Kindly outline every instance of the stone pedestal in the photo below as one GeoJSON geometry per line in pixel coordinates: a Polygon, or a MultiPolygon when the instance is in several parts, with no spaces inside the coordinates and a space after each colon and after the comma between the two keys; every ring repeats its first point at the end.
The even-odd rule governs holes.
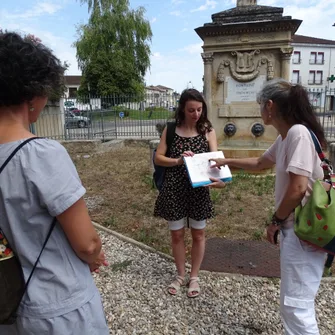
{"type": "Polygon", "coordinates": [[[288,80],[290,75],[290,59],[293,49],[291,45],[292,36],[301,24],[301,20],[295,20],[290,17],[283,16],[283,8],[257,5],[257,0],[237,0],[237,7],[221,12],[212,15],[212,22],[195,29],[203,41],[204,81],[204,93],[209,109],[209,117],[216,131],[219,146],[225,150],[231,150],[235,156],[239,156],[238,151],[244,152],[249,148],[251,153],[261,153],[272,144],[278,135],[274,128],[265,126],[261,118],[259,106],[256,99],[258,93],[266,81],[277,77],[281,77],[288,80]]]}

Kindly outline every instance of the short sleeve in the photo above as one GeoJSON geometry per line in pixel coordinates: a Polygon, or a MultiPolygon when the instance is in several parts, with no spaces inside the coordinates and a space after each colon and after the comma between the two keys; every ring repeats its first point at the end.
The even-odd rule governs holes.
{"type": "Polygon", "coordinates": [[[289,135],[288,133],[287,154],[287,172],[291,172],[295,174],[300,175],[311,178],[315,164],[315,159],[317,159],[315,147],[312,141],[312,139],[306,127],[301,126],[299,127],[295,127],[289,135]]]}
{"type": "Polygon", "coordinates": [[[275,142],[266,150],[262,156],[267,159],[274,163],[275,165],[276,161],[276,157],[277,149],[280,138],[279,136],[278,136],[275,142]]]}
{"type": "Polygon", "coordinates": [[[43,139],[43,140],[34,141],[31,146],[29,156],[29,165],[31,180],[38,195],[39,200],[42,207],[46,207],[51,216],[57,216],[65,211],[75,203],[84,195],[86,191],[81,182],[76,169],[69,155],[64,147],[56,141],[43,139]]]}

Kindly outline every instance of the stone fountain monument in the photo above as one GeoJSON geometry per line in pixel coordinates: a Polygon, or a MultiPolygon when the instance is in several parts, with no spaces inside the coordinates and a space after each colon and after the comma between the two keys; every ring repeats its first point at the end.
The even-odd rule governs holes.
{"type": "Polygon", "coordinates": [[[274,128],[264,126],[260,114],[259,106],[256,100],[256,95],[266,81],[277,77],[281,77],[288,80],[290,73],[290,60],[293,49],[291,45],[292,36],[296,32],[302,21],[283,15],[283,8],[257,5],[257,0],[237,0],[237,7],[228,10],[213,14],[211,23],[206,23],[195,30],[204,42],[202,56],[204,64],[204,92],[209,111],[209,117],[216,131],[220,148],[224,150],[226,157],[246,157],[258,156],[273,143],[278,135],[274,128]]]}

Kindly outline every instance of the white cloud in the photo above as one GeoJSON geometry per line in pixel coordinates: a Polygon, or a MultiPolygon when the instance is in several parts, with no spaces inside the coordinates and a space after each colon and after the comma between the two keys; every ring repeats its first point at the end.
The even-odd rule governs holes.
{"type": "Polygon", "coordinates": [[[200,43],[192,44],[188,45],[178,51],[183,51],[192,54],[198,54],[200,55],[203,51],[202,52],[202,47],[203,43],[202,42],[198,42],[200,43]]]}
{"type": "Polygon", "coordinates": [[[181,14],[181,12],[177,10],[178,11],[174,11],[170,12],[170,15],[176,16],[180,16],[181,14]]]}
{"type": "Polygon", "coordinates": [[[145,79],[147,85],[163,85],[174,89],[179,92],[186,88],[190,81],[195,88],[202,91],[203,87],[202,76],[203,78],[203,63],[200,54],[196,55],[190,55],[186,56],[179,53],[177,54],[163,54],[159,57],[151,57],[151,67],[150,72],[148,72],[145,79]]]}
{"type": "Polygon", "coordinates": [[[76,57],[76,49],[72,47],[73,39],[71,36],[65,38],[44,29],[41,29],[38,24],[39,20],[35,20],[37,16],[44,16],[43,19],[47,19],[47,15],[53,14],[61,8],[60,5],[52,4],[49,2],[41,2],[42,5],[36,12],[35,7],[25,12],[20,13],[22,14],[14,13],[9,15],[5,10],[0,10],[0,16],[1,28],[11,31],[15,31],[22,34],[32,34],[41,39],[43,44],[52,49],[55,55],[62,61],[67,61],[70,65],[67,74],[80,74],[81,72],[78,68],[76,57]]]}
{"type": "Polygon", "coordinates": [[[210,9],[215,9],[215,8],[217,4],[217,2],[213,0],[206,0],[206,3],[195,9],[191,10],[191,12],[204,11],[210,9]]]}
{"type": "Polygon", "coordinates": [[[7,20],[8,19],[24,19],[26,20],[30,18],[39,17],[45,15],[52,15],[61,9],[63,7],[59,4],[57,4],[49,2],[38,2],[40,3],[36,3],[34,7],[23,12],[10,13],[6,11],[5,10],[1,11],[0,16],[5,16],[7,20]]]}
{"type": "Polygon", "coordinates": [[[174,5],[178,5],[183,3],[186,1],[180,0],[171,0],[171,3],[174,5]]]}
{"type": "Polygon", "coordinates": [[[293,16],[291,17],[295,19],[299,19],[303,20],[301,25],[297,32],[297,34],[310,36],[328,39],[335,40],[335,28],[331,26],[335,20],[335,0],[309,0],[308,7],[306,7],[307,3],[302,0],[292,0],[284,2],[288,4],[284,8],[284,15],[293,16]]]}
{"type": "Polygon", "coordinates": [[[155,17],[153,17],[150,22],[153,23],[155,23],[157,20],[157,18],[155,17]]]}
{"type": "Polygon", "coordinates": [[[186,32],[190,29],[187,28],[184,28],[180,31],[182,32],[186,32]]]}

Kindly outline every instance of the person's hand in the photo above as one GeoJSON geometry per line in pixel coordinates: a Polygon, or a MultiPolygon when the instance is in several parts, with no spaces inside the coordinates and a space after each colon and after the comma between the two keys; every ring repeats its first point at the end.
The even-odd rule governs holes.
{"type": "Polygon", "coordinates": [[[207,185],[205,185],[205,187],[212,188],[224,188],[226,185],[226,183],[225,183],[219,179],[214,178],[210,178],[210,180],[213,182],[207,185]]]}
{"type": "Polygon", "coordinates": [[[98,273],[99,271],[100,266],[108,266],[108,262],[106,260],[105,255],[103,250],[102,249],[94,262],[89,264],[90,271],[93,272],[98,273]]]}
{"type": "Polygon", "coordinates": [[[228,165],[228,159],[222,158],[213,158],[209,159],[210,162],[214,162],[216,164],[213,164],[209,167],[212,168],[220,168],[222,166],[228,165]]]}
{"type": "Polygon", "coordinates": [[[280,226],[278,226],[274,224],[270,224],[267,228],[267,238],[269,242],[275,245],[279,244],[277,242],[278,235],[280,231],[280,226]]]}
{"type": "Polygon", "coordinates": [[[184,151],[181,156],[186,157],[193,157],[194,155],[195,154],[191,151],[184,151]]]}
{"type": "Polygon", "coordinates": [[[195,154],[191,151],[186,151],[181,154],[181,157],[178,158],[177,161],[177,165],[181,165],[185,163],[184,162],[183,157],[193,157],[194,155],[195,154]]]}

